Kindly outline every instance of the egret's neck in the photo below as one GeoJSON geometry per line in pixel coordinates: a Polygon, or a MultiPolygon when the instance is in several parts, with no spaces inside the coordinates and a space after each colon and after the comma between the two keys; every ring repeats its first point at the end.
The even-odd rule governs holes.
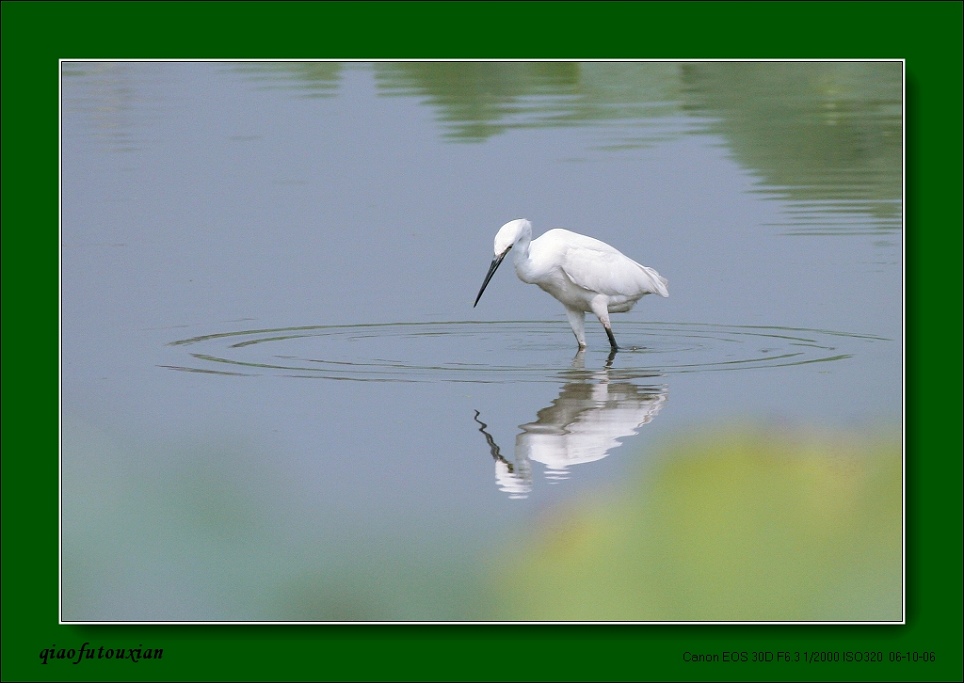
{"type": "Polygon", "coordinates": [[[513,257],[515,262],[517,263],[521,260],[528,259],[531,241],[531,234],[521,233],[513,246],[513,257]]]}
{"type": "Polygon", "coordinates": [[[533,266],[530,256],[531,232],[521,234],[512,249],[514,266],[518,276],[525,282],[532,282],[531,275],[532,266],[533,266]]]}

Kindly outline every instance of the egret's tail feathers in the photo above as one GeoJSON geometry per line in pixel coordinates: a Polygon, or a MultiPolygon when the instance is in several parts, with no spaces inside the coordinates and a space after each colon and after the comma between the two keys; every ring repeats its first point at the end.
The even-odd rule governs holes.
{"type": "Polygon", "coordinates": [[[664,297],[668,297],[668,280],[652,268],[640,265],[640,267],[648,277],[652,292],[664,297]]]}
{"type": "Polygon", "coordinates": [[[668,279],[662,276],[657,274],[660,285],[658,293],[663,297],[669,297],[668,286],[668,279]]]}

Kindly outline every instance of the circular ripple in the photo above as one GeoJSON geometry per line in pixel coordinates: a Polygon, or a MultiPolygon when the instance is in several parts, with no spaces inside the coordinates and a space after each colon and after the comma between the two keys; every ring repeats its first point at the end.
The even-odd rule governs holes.
{"type": "Polygon", "coordinates": [[[459,382],[556,381],[586,372],[585,365],[607,366],[612,379],[630,379],[680,373],[767,368],[836,361],[850,357],[864,344],[888,340],[878,336],[799,328],[719,325],[695,323],[623,323],[616,329],[621,343],[634,344],[611,357],[606,347],[573,356],[572,334],[565,321],[403,323],[293,327],[219,332],[170,342],[169,346],[188,351],[189,360],[163,366],[184,371],[237,375],[275,375],[358,381],[406,382],[454,381],[459,382]]]}

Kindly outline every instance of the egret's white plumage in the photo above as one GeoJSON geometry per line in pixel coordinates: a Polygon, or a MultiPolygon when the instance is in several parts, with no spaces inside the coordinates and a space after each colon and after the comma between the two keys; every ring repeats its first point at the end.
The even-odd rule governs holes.
{"type": "Polygon", "coordinates": [[[604,326],[613,349],[618,348],[609,321],[609,312],[628,312],[646,293],[668,297],[668,281],[653,269],[635,262],[611,246],[599,240],[563,229],[551,229],[533,241],[531,223],[525,219],[517,219],[504,224],[494,239],[494,258],[473,306],[478,303],[490,279],[507,254],[512,249],[516,274],[524,282],[537,285],[563,304],[580,349],[585,348],[584,312],[593,312],[604,326]]]}

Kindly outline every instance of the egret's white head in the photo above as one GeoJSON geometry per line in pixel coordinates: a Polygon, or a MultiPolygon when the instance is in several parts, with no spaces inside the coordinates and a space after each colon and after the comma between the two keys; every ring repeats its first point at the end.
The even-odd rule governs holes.
{"type": "Polygon", "coordinates": [[[507,223],[502,226],[496,235],[494,241],[494,252],[495,256],[503,256],[518,240],[522,235],[528,235],[530,239],[532,234],[531,223],[525,219],[517,219],[507,223]]]}
{"type": "Polygon", "coordinates": [[[494,257],[473,306],[476,306],[491,278],[511,248],[521,239],[525,241],[531,240],[531,223],[525,219],[517,219],[504,224],[497,233],[494,240],[494,257]]]}

